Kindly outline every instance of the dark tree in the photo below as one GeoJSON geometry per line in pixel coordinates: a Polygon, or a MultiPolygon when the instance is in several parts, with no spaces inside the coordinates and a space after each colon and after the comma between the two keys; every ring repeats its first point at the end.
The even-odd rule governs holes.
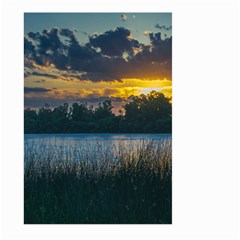
{"type": "Polygon", "coordinates": [[[112,113],[112,104],[110,100],[99,103],[98,107],[94,109],[92,106],[88,106],[87,103],[81,102],[79,103],[75,102],[69,107],[67,103],[52,109],[47,105],[39,109],[38,111],[30,109],[25,109],[24,123],[25,125],[25,133],[171,133],[172,129],[172,110],[171,99],[167,98],[160,92],[153,91],[147,95],[134,96],[124,107],[124,111],[121,111],[118,116],[112,113]]]}
{"type": "Polygon", "coordinates": [[[172,111],[172,106],[170,102],[170,99],[165,97],[162,93],[154,91],[153,90],[150,94],[146,95],[142,95],[133,97],[131,102],[124,106],[125,110],[125,119],[128,131],[135,132],[150,132],[171,133],[172,111]]]}

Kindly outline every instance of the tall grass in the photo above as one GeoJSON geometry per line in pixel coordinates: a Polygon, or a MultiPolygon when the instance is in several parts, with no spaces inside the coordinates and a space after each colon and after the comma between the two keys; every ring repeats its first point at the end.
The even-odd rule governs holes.
{"type": "Polygon", "coordinates": [[[89,223],[93,224],[102,223],[123,223],[148,224],[152,223],[165,224],[170,224],[172,220],[172,205],[171,156],[171,141],[167,140],[159,141],[142,141],[137,144],[132,143],[134,142],[111,144],[104,142],[93,143],[89,142],[79,145],[74,145],[70,144],[63,147],[48,147],[44,145],[25,147],[24,176],[24,222],[29,223],[56,224],[60,223],[65,224],[89,223]]]}

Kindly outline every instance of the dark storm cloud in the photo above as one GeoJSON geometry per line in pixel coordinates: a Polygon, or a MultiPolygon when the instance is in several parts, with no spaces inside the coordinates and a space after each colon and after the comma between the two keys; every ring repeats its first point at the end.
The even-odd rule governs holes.
{"type": "MultiPolygon", "coordinates": [[[[35,45],[36,45],[34,49],[35,51],[30,54],[26,51],[25,56],[29,57],[29,54],[35,62],[40,65],[47,65],[51,63],[53,63],[57,68],[62,69],[66,69],[67,59],[66,53],[67,47],[61,40],[60,37],[61,31],[57,28],[53,28],[49,30],[44,29],[41,33],[37,32],[37,33],[30,32],[27,34],[28,38],[34,41],[35,45]]],[[[27,44],[28,42],[24,43],[27,44]]]]}
{"type": "MultiPolygon", "coordinates": [[[[49,54],[48,51],[48,50],[54,52],[55,52],[62,49],[64,46],[61,41],[59,37],[59,29],[55,28],[50,29],[52,30],[43,30],[42,34],[36,34],[38,35],[34,38],[33,36],[32,38],[35,40],[40,41],[39,42],[40,44],[38,45],[39,49],[39,53],[45,54],[49,54]]],[[[28,33],[29,37],[32,37],[30,35],[29,35],[28,33]]]]}
{"type": "Polygon", "coordinates": [[[122,81],[121,78],[120,78],[112,73],[113,74],[106,72],[87,72],[89,73],[85,73],[78,77],[78,79],[83,80],[87,80],[91,79],[92,82],[107,81],[111,82],[112,81],[117,81],[121,82],[122,81]]]}
{"type": "Polygon", "coordinates": [[[90,44],[94,47],[102,49],[101,50],[102,54],[113,57],[116,56],[120,57],[122,56],[124,52],[126,52],[131,55],[133,54],[133,50],[134,46],[136,48],[140,47],[140,43],[136,40],[130,38],[131,32],[131,31],[122,27],[118,27],[113,32],[112,30],[108,31],[103,34],[91,36],[89,40],[90,40],[90,44]]]}
{"type": "Polygon", "coordinates": [[[88,64],[98,55],[94,49],[90,46],[86,45],[84,46],[80,45],[75,35],[75,31],[68,29],[52,29],[50,30],[44,30],[41,35],[36,35],[38,36],[33,39],[38,41],[37,56],[42,56],[41,60],[43,64],[39,65],[45,65],[48,63],[53,63],[58,69],[63,70],[69,69],[74,70],[78,70],[85,69],[88,64]],[[60,41],[62,36],[66,38],[65,42],[60,41]]]}
{"type": "Polygon", "coordinates": [[[52,89],[43,88],[39,88],[35,87],[37,88],[31,87],[24,87],[24,93],[27,93],[25,94],[30,93],[42,93],[52,91],[52,89]]]}
{"type": "Polygon", "coordinates": [[[172,30],[172,26],[166,27],[168,26],[160,25],[161,24],[156,24],[155,27],[162,30],[168,31],[172,30]]]}
{"type": "MultiPolygon", "coordinates": [[[[152,50],[149,51],[149,49],[145,51],[146,55],[149,60],[150,58],[152,62],[166,63],[166,61],[170,61],[172,56],[172,37],[162,40],[161,35],[161,33],[157,33],[155,34],[151,33],[149,35],[152,46],[152,50]]],[[[143,51],[142,53],[144,53],[143,51]]]]}
{"type": "MultiPolygon", "coordinates": [[[[76,37],[75,32],[69,29],[59,29],[55,28],[48,30],[43,30],[42,33],[28,33],[24,40],[25,52],[25,66],[30,67],[32,61],[43,66],[50,66],[52,63],[57,69],[67,71],[68,73],[75,72],[74,77],[80,80],[90,80],[94,82],[103,81],[122,81],[122,78],[167,78],[171,80],[172,38],[161,39],[161,33],[156,33],[148,32],[148,36],[151,44],[147,45],[143,44],[132,38],[130,29],[119,27],[114,30],[107,31],[102,34],[94,34],[89,37],[89,42],[84,45],[80,45],[76,37]]],[[[57,78],[53,75],[42,73],[33,73],[39,76],[57,78]]]]}
{"type": "Polygon", "coordinates": [[[30,53],[34,52],[34,48],[35,48],[31,41],[29,41],[25,36],[24,39],[24,53],[27,54],[32,54],[30,53]]]}

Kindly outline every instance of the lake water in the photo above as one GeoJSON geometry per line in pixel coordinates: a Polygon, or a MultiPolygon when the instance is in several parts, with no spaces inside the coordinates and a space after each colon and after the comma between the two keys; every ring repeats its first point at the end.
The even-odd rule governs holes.
{"type": "Polygon", "coordinates": [[[136,141],[134,142],[145,140],[149,140],[158,141],[163,139],[166,140],[171,140],[172,136],[171,134],[25,134],[24,137],[24,143],[27,144],[40,141],[52,145],[57,145],[66,143],[71,144],[69,143],[74,143],[84,141],[84,142],[89,141],[97,142],[102,141],[106,141],[110,142],[117,141],[136,141]]]}
{"type": "Polygon", "coordinates": [[[51,157],[64,159],[68,159],[82,161],[85,159],[95,159],[96,161],[102,159],[115,159],[119,158],[119,154],[123,155],[126,154],[139,154],[144,149],[151,149],[151,151],[155,151],[155,154],[160,154],[164,151],[171,151],[172,134],[25,134],[24,137],[25,159],[29,158],[33,158],[40,160],[52,153],[51,157]]]}

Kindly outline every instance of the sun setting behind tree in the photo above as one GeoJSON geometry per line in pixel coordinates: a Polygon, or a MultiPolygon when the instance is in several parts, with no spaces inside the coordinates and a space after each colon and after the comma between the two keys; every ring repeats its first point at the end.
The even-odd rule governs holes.
{"type": "Polygon", "coordinates": [[[24,71],[25,77],[25,107],[41,107],[46,103],[53,107],[57,106],[66,102],[70,103],[79,99],[83,99],[90,104],[100,102],[105,98],[118,98],[118,102],[125,103],[129,96],[133,95],[148,94],[152,90],[158,90],[169,96],[171,95],[171,70],[172,62],[171,49],[172,43],[171,28],[171,14],[134,14],[134,19],[131,14],[52,14],[35,14],[27,13],[25,17],[24,52],[25,67],[24,71]],[[159,24],[167,26],[159,30],[159,24]]]}

